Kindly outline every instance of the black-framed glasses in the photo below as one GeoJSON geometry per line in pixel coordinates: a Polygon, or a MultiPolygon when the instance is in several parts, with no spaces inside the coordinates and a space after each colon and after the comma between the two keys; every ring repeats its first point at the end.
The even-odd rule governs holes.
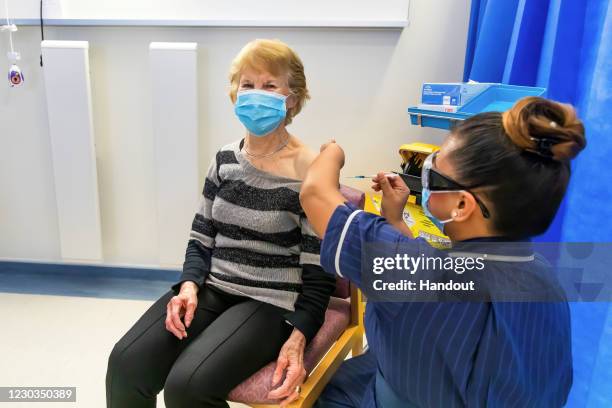
{"type": "Polygon", "coordinates": [[[430,191],[445,192],[452,192],[465,191],[473,196],[482,213],[485,218],[490,218],[490,213],[488,209],[475,193],[473,192],[467,187],[455,181],[451,178],[441,173],[433,168],[433,162],[438,152],[438,150],[428,156],[423,163],[421,174],[421,181],[423,188],[429,189],[430,191]]]}

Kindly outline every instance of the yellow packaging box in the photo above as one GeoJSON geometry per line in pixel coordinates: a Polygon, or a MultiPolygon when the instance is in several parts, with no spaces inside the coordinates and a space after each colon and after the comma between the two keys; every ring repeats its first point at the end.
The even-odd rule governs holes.
{"type": "MultiPolygon", "coordinates": [[[[404,209],[403,216],[404,221],[410,229],[414,237],[421,237],[428,241],[433,246],[440,248],[448,248],[452,245],[449,237],[443,234],[430,220],[425,214],[421,206],[415,204],[415,197],[411,195],[404,209]]],[[[366,191],[365,196],[364,210],[374,214],[380,215],[382,197],[378,194],[373,194],[366,191]]]]}

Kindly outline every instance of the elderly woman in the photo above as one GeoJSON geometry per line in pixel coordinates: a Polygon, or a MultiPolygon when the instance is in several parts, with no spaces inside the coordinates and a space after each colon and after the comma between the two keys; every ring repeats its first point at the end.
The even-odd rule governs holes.
{"type": "Polygon", "coordinates": [[[298,397],[299,387],[306,375],[302,361],[305,347],[322,325],[326,308],[335,286],[335,279],[321,269],[319,258],[320,243],[307,220],[299,201],[300,187],[307,168],[315,156],[299,139],[289,133],[286,128],[300,111],[308,95],[302,62],[290,48],[280,41],[256,40],[246,45],[233,62],[230,71],[231,97],[236,115],[246,129],[246,137],[219,149],[209,167],[200,202],[194,218],[181,278],[169,292],[156,301],[115,346],[109,358],[106,382],[107,407],[116,408],[156,407],[156,394],[163,389],[166,407],[227,407],[226,397],[232,389],[270,361],[277,360],[273,383],[277,386],[268,397],[281,399],[284,406],[298,397]]]}

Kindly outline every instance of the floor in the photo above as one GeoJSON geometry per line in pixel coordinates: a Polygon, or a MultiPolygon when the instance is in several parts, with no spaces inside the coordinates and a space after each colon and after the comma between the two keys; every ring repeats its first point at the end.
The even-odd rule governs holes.
{"type": "MultiPolygon", "coordinates": [[[[105,408],[105,375],[108,356],[114,344],[121,336],[151,304],[153,300],[137,300],[76,296],[43,295],[18,293],[0,293],[0,309],[3,313],[3,326],[0,347],[2,358],[0,373],[0,386],[73,386],[77,388],[77,403],[0,403],[0,407],[24,407],[28,406],[60,408],[64,407],[105,408]]],[[[149,285],[149,298],[154,293],[164,293],[168,288],[166,282],[154,282],[149,285]]],[[[20,292],[27,291],[27,280],[22,275],[20,292]]],[[[158,407],[164,407],[163,392],[158,397],[158,407]]],[[[233,407],[246,407],[240,404],[229,404],[233,407]]],[[[6,290],[6,281],[4,286],[0,283],[0,290],[6,290]]],[[[101,284],[98,289],[111,290],[101,284]]],[[[143,298],[145,292],[139,291],[143,298]]],[[[116,291],[122,296],[126,294],[116,291]]]]}

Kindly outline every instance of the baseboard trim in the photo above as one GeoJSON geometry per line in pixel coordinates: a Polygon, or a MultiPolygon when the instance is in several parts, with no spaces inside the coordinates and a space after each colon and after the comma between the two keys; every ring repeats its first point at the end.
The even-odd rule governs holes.
{"type": "Polygon", "coordinates": [[[8,260],[0,260],[0,274],[29,274],[69,276],[119,278],[174,282],[178,281],[181,271],[178,269],[135,266],[124,266],[101,264],[67,263],[61,262],[39,262],[8,260]]]}

